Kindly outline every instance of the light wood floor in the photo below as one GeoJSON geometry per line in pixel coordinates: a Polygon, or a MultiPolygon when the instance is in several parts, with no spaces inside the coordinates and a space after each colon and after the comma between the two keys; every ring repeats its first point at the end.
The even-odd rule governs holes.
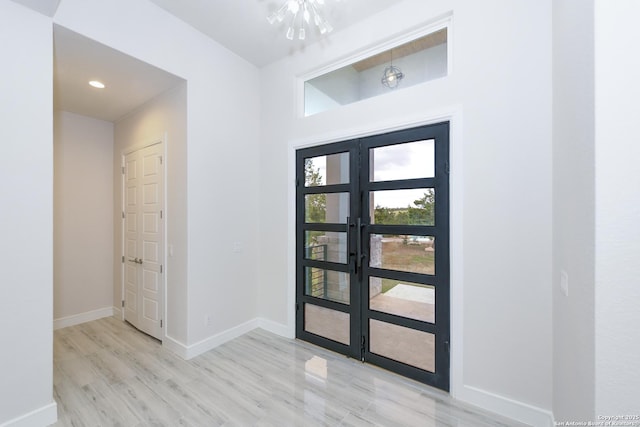
{"type": "Polygon", "coordinates": [[[522,425],[455,402],[445,393],[303,342],[285,339],[258,329],[187,362],[166,350],[155,340],[114,318],[107,318],[55,331],[54,338],[54,396],[58,404],[58,426],[354,426],[456,426],[460,427],[517,426],[522,425]]]}

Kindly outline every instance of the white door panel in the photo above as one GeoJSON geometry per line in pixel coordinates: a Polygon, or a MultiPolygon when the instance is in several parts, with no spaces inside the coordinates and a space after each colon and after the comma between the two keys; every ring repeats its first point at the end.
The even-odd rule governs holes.
{"type": "Polygon", "coordinates": [[[125,319],[143,332],[160,339],[163,337],[161,327],[163,300],[163,277],[164,241],[163,206],[164,170],[162,166],[162,155],[163,145],[159,143],[128,154],[125,158],[125,204],[125,319]]]}

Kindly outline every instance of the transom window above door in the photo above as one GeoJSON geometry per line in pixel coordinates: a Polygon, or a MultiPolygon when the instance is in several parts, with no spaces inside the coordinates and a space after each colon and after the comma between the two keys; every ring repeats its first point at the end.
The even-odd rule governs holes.
{"type": "Polygon", "coordinates": [[[304,79],[304,116],[308,116],[370,98],[447,76],[450,71],[449,17],[416,34],[401,39],[363,57],[355,58],[349,62],[344,62],[330,71],[324,71],[304,79]]]}

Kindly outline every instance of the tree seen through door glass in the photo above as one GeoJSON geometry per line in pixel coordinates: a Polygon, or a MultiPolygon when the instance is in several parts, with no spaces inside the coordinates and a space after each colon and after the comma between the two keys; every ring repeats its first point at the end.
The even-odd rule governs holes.
{"type": "Polygon", "coordinates": [[[432,188],[416,188],[418,189],[392,190],[376,191],[370,192],[370,203],[371,209],[370,216],[374,224],[395,225],[422,225],[431,226],[435,225],[435,220],[434,216],[435,208],[435,190],[432,188]]]}
{"type": "Polygon", "coordinates": [[[305,195],[305,223],[346,223],[346,220],[349,215],[349,193],[320,193],[318,194],[309,194],[305,195]]]}
{"type": "Polygon", "coordinates": [[[305,187],[311,187],[328,185],[349,183],[349,153],[346,152],[304,159],[305,183],[305,187]]]}
{"type": "Polygon", "coordinates": [[[435,177],[435,162],[434,139],[405,143],[369,149],[370,163],[370,177],[373,182],[400,180],[405,179],[430,178],[435,177]]]}

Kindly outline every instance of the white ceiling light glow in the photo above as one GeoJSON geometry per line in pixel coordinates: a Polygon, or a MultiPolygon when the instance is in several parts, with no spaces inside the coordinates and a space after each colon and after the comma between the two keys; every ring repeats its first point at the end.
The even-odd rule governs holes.
{"type": "Polygon", "coordinates": [[[95,88],[104,89],[105,87],[105,86],[102,82],[95,80],[91,80],[93,81],[89,81],[89,85],[95,88]]]}
{"type": "Polygon", "coordinates": [[[326,0],[287,0],[273,13],[266,18],[270,24],[280,23],[287,20],[289,24],[286,35],[287,39],[293,40],[296,35],[299,40],[305,40],[307,29],[312,28],[312,24],[316,26],[321,35],[331,32],[333,29],[332,25],[327,21],[322,12],[322,8],[326,0]]]}

